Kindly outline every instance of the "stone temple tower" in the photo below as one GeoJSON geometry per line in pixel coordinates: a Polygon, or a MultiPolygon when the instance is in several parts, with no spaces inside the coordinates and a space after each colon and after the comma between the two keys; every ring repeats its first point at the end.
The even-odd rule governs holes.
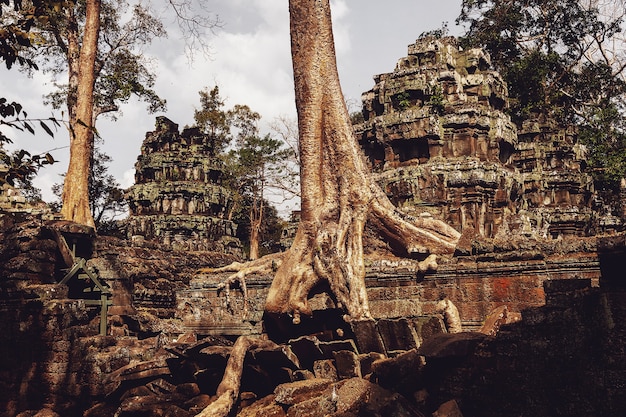
{"type": "Polygon", "coordinates": [[[232,202],[231,192],[220,184],[223,177],[222,163],[215,155],[212,138],[195,128],[185,129],[179,134],[178,125],[164,117],[157,117],[155,131],[147,133],[136,164],[135,185],[130,188],[127,194],[130,210],[128,234],[132,240],[154,240],[169,248],[183,250],[212,250],[230,252],[238,252],[241,244],[236,237],[236,225],[226,217],[232,202]]]}
{"type": "Polygon", "coordinates": [[[512,232],[553,238],[566,235],[582,236],[592,234],[605,227],[594,213],[594,191],[591,176],[585,172],[584,148],[577,144],[576,129],[534,116],[517,126],[507,114],[508,92],[504,81],[491,65],[489,55],[480,49],[462,50],[455,38],[424,37],[409,46],[407,56],[399,60],[393,72],[376,76],[374,88],[363,94],[363,122],[355,126],[357,137],[381,185],[394,203],[406,211],[416,214],[424,210],[434,213],[461,231],[471,230],[483,237],[505,236],[512,232]]]}

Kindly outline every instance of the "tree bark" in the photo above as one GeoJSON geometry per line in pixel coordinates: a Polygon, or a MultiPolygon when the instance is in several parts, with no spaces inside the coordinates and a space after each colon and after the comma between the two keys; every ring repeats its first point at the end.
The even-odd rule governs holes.
{"type": "MultiPolygon", "coordinates": [[[[289,0],[296,104],[298,113],[299,147],[301,166],[301,220],[291,248],[282,254],[273,254],[271,263],[264,259],[218,269],[236,271],[226,282],[244,281],[246,274],[263,271],[270,274],[278,266],[268,294],[265,307],[265,312],[291,315],[295,324],[299,323],[301,314],[312,315],[307,301],[311,290],[323,281],[327,282],[339,308],[345,309],[347,320],[361,320],[370,318],[365,282],[365,269],[363,255],[363,232],[367,220],[388,241],[410,253],[417,253],[426,258],[417,266],[421,272],[436,269],[436,254],[453,253],[461,234],[446,224],[428,215],[413,217],[397,210],[372,178],[354,134],[339,82],[336,64],[329,0],[289,0]]],[[[205,274],[214,270],[204,269],[205,274]]]]}
{"type": "Polygon", "coordinates": [[[250,244],[250,249],[249,260],[257,260],[259,256],[259,248],[260,234],[263,218],[264,204],[262,192],[260,197],[254,195],[250,215],[250,232],[249,236],[250,244]]]}
{"type": "Polygon", "coordinates": [[[290,0],[291,41],[296,101],[298,117],[301,170],[301,222],[292,246],[287,253],[272,283],[265,308],[267,312],[292,314],[296,324],[301,313],[311,314],[307,299],[310,291],[322,280],[327,281],[338,302],[352,320],[366,319],[370,317],[364,280],[365,272],[362,240],[365,223],[369,218],[384,236],[401,244],[410,252],[448,253],[453,250],[460,235],[456,230],[432,218],[410,218],[396,209],[371,177],[352,129],[349,115],[341,89],[337,72],[329,0],[290,0]]]}
{"type": "MultiPolygon", "coordinates": [[[[444,223],[429,216],[413,218],[397,210],[372,179],[354,135],[340,85],[336,66],[329,0],[289,0],[296,103],[298,116],[301,169],[301,221],[291,248],[283,253],[273,254],[245,264],[236,263],[222,268],[200,270],[205,273],[228,271],[236,272],[225,282],[226,287],[236,281],[242,282],[245,303],[245,274],[262,272],[269,273],[278,267],[265,304],[265,312],[292,315],[294,323],[299,323],[301,314],[313,314],[308,305],[309,292],[320,282],[327,281],[339,307],[344,309],[348,320],[370,319],[365,282],[365,269],[363,255],[363,230],[368,219],[383,236],[411,252],[430,254],[419,266],[420,270],[436,268],[435,253],[452,253],[461,234],[444,223]]],[[[224,379],[218,390],[219,400],[205,408],[197,417],[225,417],[230,413],[238,395],[239,381],[244,353],[251,341],[243,335],[237,342],[226,368],[224,379]]]]}
{"type": "MultiPolygon", "coordinates": [[[[80,49],[76,87],[76,108],[75,119],[70,117],[70,160],[63,187],[61,215],[64,219],[95,227],[95,223],[89,205],[88,185],[93,155],[94,128],[93,124],[94,88],[96,76],[95,71],[95,65],[100,25],[100,18],[101,0],[87,0],[86,5],[86,18],[82,45],[80,49]]],[[[70,116],[72,112],[70,108],[70,116]]]]}

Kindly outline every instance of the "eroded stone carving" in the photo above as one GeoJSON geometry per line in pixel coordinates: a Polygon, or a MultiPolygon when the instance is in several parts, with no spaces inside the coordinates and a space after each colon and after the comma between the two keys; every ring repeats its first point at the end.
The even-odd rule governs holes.
{"type": "Polygon", "coordinates": [[[236,225],[226,217],[232,202],[231,192],[221,185],[223,174],[223,166],[216,156],[211,137],[193,128],[185,129],[179,134],[178,125],[164,117],[157,117],[155,131],[147,133],[136,164],[135,185],[130,189],[127,197],[130,209],[128,231],[129,237],[139,236],[149,239],[155,239],[167,246],[177,249],[238,251],[240,246],[236,236],[236,225]]]}

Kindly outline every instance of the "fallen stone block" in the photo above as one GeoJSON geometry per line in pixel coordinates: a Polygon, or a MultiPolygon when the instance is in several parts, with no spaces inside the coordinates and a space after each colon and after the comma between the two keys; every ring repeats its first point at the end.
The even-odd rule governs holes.
{"type": "Polygon", "coordinates": [[[365,353],[374,352],[385,353],[385,348],[381,337],[376,326],[376,322],[372,320],[364,320],[362,321],[355,321],[350,323],[353,332],[355,336],[357,346],[360,353],[365,353]]]}
{"type": "Polygon", "coordinates": [[[313,370],[314,374],[316,378],[328,379],[333,381],[337,381],[338,379],[337,369],[336,368],[333,360],[327,359],[322,360],[314,361],[313,370]]]}
{"type": "Polygon", "coordinates": [[[336,352],[333,352],[336,367],[337,371],[337,377],[340,379],[357,378],[361,378],[362,376],[359,358],[354,352],[350,351],[340,351],[336,352]]]}
{"type": "Polygon", "coordinates": [[[367,375],[372,373],[372,366],[375,361],[381,360],[386,358],[384,354],[375,352],[365,354],[361,354],[358,356],[360,364],[361,371],[362,377],[366,377],[367,375]]]}
{"type": "Polygon", "coordinates": [[[461,357],[465,357],[473,351],[477,345],[490,337],[482,333],[474,332],[462,332],[451,334],[442,334],[435,336],[423,344],[418,350],[419,354],[424,356],[428,359],[435,358],[439,359],[444,358],[461,357]]]}
{"type": "Polygon", "coordinates": [[[425,365],[424,358],[419,354],[417,350],[413,349],[397,356],[393,358],[386,358],[378,360],[372,363],[371,369],[372,373],[371,380],[383,387],[388,389],[395,390],[401,387],[410,387],[411,391],[420,388],[422,376],[422,371],[425,365]]]}
{"type": "Polygon", "coordinates": [[[400,351],[405,351],[417,348],[420,343],[416,332],[412,322],[405,318],[401,318],[397,319],[381,319],[377,321],[377,328],[387,352],[400,351]]]}
{"type": "Polygon", "coordinates": [[[456,401],[457,400],[450,400],[441,405],[432,415],[434,417],[463,417],[463,415],[456,401]]]}
{"type": "Polygon", "coordinates": [[[319,340],[313,336],[304,336],[299,338],[289,341],[289,345],[292,351],[297,357],[302,368],[311,369],[313,364],[317,360],[324,359],[322,351],[319,346],[319,340]]]}
{"type": "Polygon", "coordinates": [[[274,391],[275,397],[275,401],[280,404],[287,405],[292,405],[318,395],[327,390],[332,383],[332,380],[315,378],[316,379],[312,379],[282,384],[276,387],[274,391]]]}
{"type": "Polygon", "coordinates": [[[400,395],[387,390],[375,384],[360,378],[353,378],[339,382],[336,386],[336,414],[355,415],[394,416],[401,417],[422,417],[418,410],[414,409],[406,399],[400,395]]]}
{"type": "Polygon", "coordinates": [[[275,402],[275,395],[270,395],[259,400],[247,407],[243,408],[237,413],[237,417],[285,417],[286,414],[282,406],[281,406],[275,402]]]}
{"type": "Polygon", "coordinates": [[[320,395],[314,397],[297,403],[291,406],[287,411],[287,417],[301,417],[305,416],[310,417],[324,417],[332,415],[336,412],[336,396],[331,393],[330,395],[326,394],[320,395]]]}

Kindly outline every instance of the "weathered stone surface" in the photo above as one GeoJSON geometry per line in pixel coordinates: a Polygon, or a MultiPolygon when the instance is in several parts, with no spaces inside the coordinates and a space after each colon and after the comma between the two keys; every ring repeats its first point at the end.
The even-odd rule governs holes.
{"type": "Polygon", "coordinates": [[[516,312],[511,312],[506,305],[499,307],[495,309],[485,318],[485,322],[479,331],[482,333],[492,336],[498,333],[499,329],[504,325],[513,323],[517,322],[521,320],[521,314],[516,312]]]}
{"type": "Polygon", "coordinates": [[[275,417],[283,417],[286,415],[283,407],[275,402],[275,396],[271,395],[264,398],[256,402],[250,406],[243,409],[239,412],[237,414],[238,417],[256,417],[260,416],[275,417]]]}
{"type": "Polygon", "coordinates": [[[450,400],[439,407],[432,415],[434,417],[464,417],[456,401],[454,400],[450,400]]]}
{"type": "Polygon", "coordinates": [[[465,357],[472,353],[480,343],[482,343],[488,336],[477,332],[462,332],[464,333],[446,334],[441,334],[434,337],[427,341],[418,349],[418,353],[428,359],[436,359],[465,357]]]}
{"type": "Polygon", "coordinates": [[[318,417],[329,416],[334,414],[336,410],[336,405],[332,393],[328,392],[323,395],[319,395],[297,403],[289,407],[287,411],[287,417],[298,417],[303,416],[318,417]]]}
{"type": "Polygon", "coordinates": [[[334,358],[337,371],[337,375],[339,379],[359,378],[363,377],[362,376],[359,357],[352,351],[340,350],[333,353],[334,358]]]}
{"type": "Polygon", "coordinates": [[[375,384],[360,378],[351,378],[337,384],[336,393],[336,410],[337,414],[346,413],[353,413],[357,415],[388,416],[417,417],[423,416],[400,395],[386,390],[375,384]]]}
{"type": "Polygon", "coordinates": [[[384,319],[378,320],[376,323],[378,330],[383,340],[384,345],[387,352],[411,350],[418,347],[420,343],[418,336],[412,322],[406,318],[393,319],[395,320],[384,319]]]}
{"type": "Polygon", "coordinates": [[[333,382],[327,379],[320,379],[316,378],[314,379],[305,380],[282,384],[276,387],[274,391],[275,397],[275,401],[280,404],[287,405],[292,405],[302,401],[319,395],[323,392],[327,391],[333,382]]]}
{"type": "Polygon", "coordinates": [[[147,133],[136,165],[135,184],[130,190],[127,196],[131,213],[128,225],[129,238],[133,237],[135,242],[140,243],[141,239],[156,240],[162,245],[181,250],[211,250],[240,253],[240,244],[235,237],[237,225],[225,218],[232,203],[231,193],[219,184],[223,173],[223,165],[215,153],[212,138],[196,129],[186,129],[179,133],[178,125],[163,117],[157,117],[155,131],[147,133]]]}
{"type": "MultiPolygon", "coordinates": [[[[0,211],[4,213],[36,215],[45,220],[51,220],[55,218],[55,215],[50,207],[45,202],[32,203],[28,201],[21,192],[21,191],[8,183],[3,181],[2,185],[0,187],[0,211]]],[[[0,175],[4,176],[8,168],[4,163],[0,162],[0,175]]]]}
{"type": "Polygon", "coordinates": [[[314,377],[322,379],[327,379],[333,381],[337,381],[338,379],[337,369],[335,365],[333,360],[327,359],[322,360],[318,360],[314,362],[313,367],[314,377]]]}
{"type": "MultiPolygon", "coordinates": [[[[626,335],[624,321],[626,310],[623,303],[626,299],[622,291],[605,291],[601,288],[589,288],[585,293],[579,288],[571,288],[571,300],[566,306],[560,298],[556,303],[523,311],[523,321],[504,326],[494,338],[487,338],[476,346],[468,356],[459,356],[454,360],[427,360],[425,372],[433,377],[429,386],[430,400],[436,410],[438,405],[451,399],[457,399],[463,415],[479,415],[487,417],[528,414],[547,416],[592,415],[621,415],[626,409],[626,401],[618,394],[625,381],[623,350],[614,344],[626,335]]],[[[563,287],[557,289],[562,296],[567,291],[563,287]]],[[[545,288],[548,292],[555,288],[549,285],[545,288]]]]}
{"type": "Polygon", "coordinates": [[[351,323],[352,330],[355,335],[356,341],[360,352],[374,352],[385,353],[385,348],[382,339],[378,331],[375,320],[366,320],[364,321],[356,321],[351,323]]]}
{"type": "Polygon", "coordinates": [[[423,384],[422,377],[422,369],[425,363],[423,357],[414,349],[392,358],[381,359],[372,363],[372,375],[370,379],[386,389],[396,389],[400,386],[413,386],[417,387],[423,384]]]}

